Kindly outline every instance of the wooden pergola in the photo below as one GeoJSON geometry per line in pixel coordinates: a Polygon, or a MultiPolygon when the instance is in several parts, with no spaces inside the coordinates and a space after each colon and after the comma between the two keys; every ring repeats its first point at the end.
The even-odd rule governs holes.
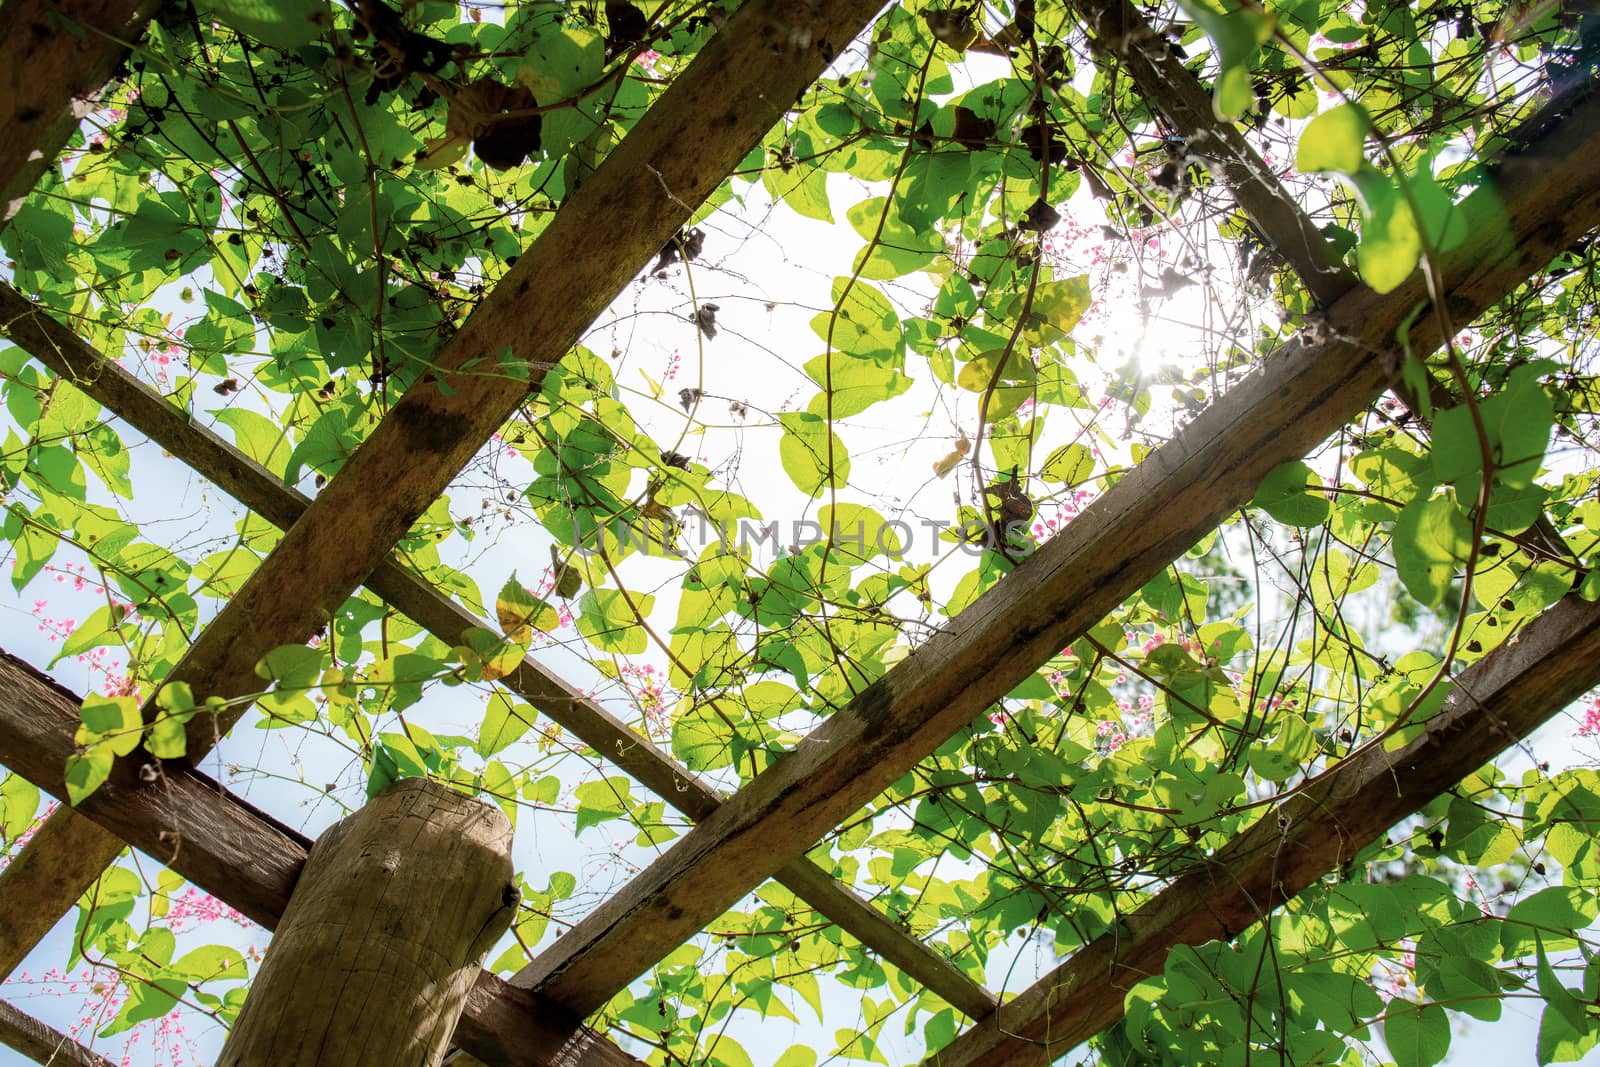
{"type": "MultiPolygon", "coordinates": [[[[806,851],[1092,626],[1245,502],[1272,468],[1305,455],[1394,385],[1401,359],[1394,340],[1403,320],[1418,353],[1442,343],[1442,323],[1472,321],[1600,223],[1600,101],[1584,94],[1556,100],[1511,139],[1492,169],[1514,242],[1477,234],[1443,258],[1442,318],[1421,276],[1382,296],[1359,284],[1235,127],[1215,119],[1208,91],[1156,39],[1134,8],[1117,0],[1072,0],[1092,43],[1121,67],[1172,127],[1199,145],[1261,234],[1289,263],[1324,310],[1322,329],[1285,344],[1012,573],[738,793],[725,797],[531,656],[499,682],[698,824],[655,862],[510,980],[480,972],[451,1040],[465,1053],[496,1066],[589,1067],[638,1061],[584,1021],[613,996],[769,878],[965,1014],[969,1027],[931,1064],[1043,1064],[1118,1020],[1127,988],[1159,970],[1172,947],[1236,936],[1600,682],[1600,607],[1571,595],[1457,677],[1444,709],[1404,748],[1369,748],[1334,765],[1025,992],[1003,1004],[943,955],[805,857],[806,851]]],[[[441,353],[439,370],[411,388],[316,499],[307,499],[117,365],[15,289],[0,285],[0,334],[286,534],[190,649],[169,679],[234,702],[223,716],[192,719],[186,760],[166,762],[158,784],[144,780],[136,752],[80,807],[58,809],[0,877],[0,975],[9,973],[129,844],[272,930],[283,916],[312,843],[195,769],[261,687],[254,667],[271,648],[306,641],[360,584],[449,644],[483,621],[413,575],[390,551],[471,457],[837,54],[879,11],[861,0],[748,0],[576,193],[441,353]],[[532,369],[531,382],[471,372],[507,352],[532,369]]],[[[8,0],[0,9],[0,206],[7,221],[76,128],[74,100],[99,88],[159,5],[153,0],[8,0]]],[[[16,658],[0,657],[0,763],[61,798],[81,700],[16,658]]],[[[27,1054],[97,1058],[2,1004],[0,1038],[27,1054]]]]}

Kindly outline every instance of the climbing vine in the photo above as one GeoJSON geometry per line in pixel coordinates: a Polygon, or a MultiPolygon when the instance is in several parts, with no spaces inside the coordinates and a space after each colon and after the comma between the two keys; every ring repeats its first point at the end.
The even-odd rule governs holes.
{"type": "MultiPolygon", "coordinates": [[[[317,639],[267,654],[252,714],[204,767],[312,834],[398,777],[429,775],[493,800],[517,823],[523,911],[487,966],[513,973],[689,828],[691,812],[629,776],[507,684],[528,654],[720,791],[738,790],[972,604],[1282,345],[1327,331],[1327,305],[1297,269],[1313,261],[1381,293],[1418,278],[1448,294],[1443,258],[1474,234],[1513,235],[1490,168],[1553,98],[1581,104],[1593,86],[1597,19],[1581,4],[1187,1],[1138,9],[1120,41],[1093,34],[1099,4],[1036,0],[952,7],[910,1],[888,7],[846,48],[558,365],[542,368],[517,412],[398,544],[398,563],[479,618],[441,636],[365,589],[331,610],[317,639]],[[1224,128],[1244,131],[1265,184],[1308,215],[1327,259],[1272,244],[1223,180],[1224,128]],[[1206,86],[1204,126],[1183,129],[1119,59],[1131,40],[1206,86]]],[[[1096,938],[1331,766],[1417,736],[1460,674],[1565,596],[1597,597],[1595,246],[1583,237],[1431,354],[1393,337],[1394,389],[1306,458],[1272,471],[1251,501],[812,849],[807,856],[987,988],[1015,992],[1096,938]]],[[[195,1],[166,5],[0,236],[9,286],[287,486],[315,497],[572,197],[724,25],[734,4],[688,0],[496,4],[195,1]]],[[[1078,1057],[1107,1064],[1441,1062],[1465,1028],[1498,1021],[1508,1000],[1535,1005],[1537,1062],[1575,1061],[1599,1042],[1597,708],[1591,702],[1481,770],[1233,940],[1179,947],[1078,1057]]],[[[0,347],[5,551],[13,616],[35,619],[25,654],[88,689],[65,782],[71,804],[91,796],[130,752],[176,761],[219,697],[166,677],[282,536],[254,501],[232,502],[19,343],[0,347]]],[[[596,1022],[650,1063],[900,1062],[938,1051],[970,1021],[776,883],[767,883],[609,1002],[596,1022]]],[[[224,1029],[244,999],[254,943],[210,943],[172,916],[182,879],[139,855],[110,870],[79,906],[64,965],[102,969],[121,992],[78,1038],[109,1041],[178,1010],[224,1029]]],[[[40,817],[40,791],[14,773],[0,780],[0,828],[13,858],[40,817]]],[[[512,355],[468,372],[529,377],[512,355]]]]}

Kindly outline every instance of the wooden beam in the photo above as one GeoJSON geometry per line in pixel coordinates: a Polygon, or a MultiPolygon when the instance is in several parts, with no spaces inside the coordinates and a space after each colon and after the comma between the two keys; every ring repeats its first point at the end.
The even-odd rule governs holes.
{"type": "MultiPolygon", "coordinates": [[[[262,517],[286,529],[309,507],[309,500],[207,428],[197,424],[155,390],[101,354],[10,286],[0,281],[0,333],[262,517]]],[[[538,661],[528,656],[500,682],[688,817],[699,821],[718,808],[723,798],[709,785],[538,661]]],[[[802,857],[778,872],[777,879],[814,909],[973,1019],[992,1011],[996,998],[931,946],[915,938],[850,889],[802,857]]],[[[60,884],[53,891],[39,885],[27,889],[69,907],[121,844],[110,836],[101,844],[92,835],[103,834],[92,822],[63,814],[41,828],[46,846],[24,850],[23,857],[44,853],[56,858],[38,866],[60,884]],[[69,835],[86,838],[50,848],[53,837],[69,835]],[[58,860],[63,854],[73,858],[65,869],[58,860]]],[[[491,626],[442,594],[390,556],[366,579],[368,588],[449,645],[457,644],[467,628],[491,626]]],[[[18,961],[55,920],[18,928],[15,938],[0,929],[0,962],[15,954],[18,961]]],[[[0,874],[2,889],[10,868],[0,874]]]]}
{"type": "Polygon", "coordinates": [[[159,0],[9,0],[0,7],[0,228],[8,223],[45,171],[52,166],[84,114],[76,102],[104,85],[159,5],[159,0]]]}
{"type": "MultiPolygon", "coordinates": [[[[1416,311],[1408,337],[1415,351],[1429,352],[1441,342],[1441,319],[1429,306],[1424,280],[1419,275],[1386,296],[1359,287],[1330,307],[1322,331],[1288,343],[1109,490],[1039,551],[772,765],[514,978],[587,1015],[919,762],[1119,604],[1252,495],[1267,471],[1309,452],[1376,397],[1399,367],[1396,331],[1416,311]]],[[[1489,187],[1498,187],[1509,230],[1479,225],[1465,244],[1437,262],[1451,328],[1469,322],[1600,221],[1600,184],[1592,180],[1592,160],[1600,151],[1600,99],[1579,104],[1498,169],[1489,187]]]]}
{"type": "MultiPolygon", "coordinates": [[[[276,925],[310,846],[306,838],[225,791],[219,784],[193,769],[179,767],[165,772],[158,788],[131,791],[114,802],[94,805],[78,821],[92,820],[119,842],[131,844],[269,929],[276,925]]],[[[81,698],[23,661],[0,650],[0,763],[55,797],[66,800],[64,774],[67,758],[72,754],[81,698]]]]}
{"type": "Polygon", "coordinates": [[[1125,993],[1144,978],[1161,973],[1169,951],[1177,945],[1233,939],[1514,743],[1528,735],[1600,681],[1600,606],[1573,596],[1556,605],[1460,675],[1440,712],[1427,722],[1426,732],[1395,752],[1372,744],[1313,779],[1210,857],[1131,914],[1113,931],[1080,948],[1067,962],[925,1061],[927,1067],[1042,1067],[1122,1018],[1125,993]]]}
{"type": "Polygon", "coordinates": [[[40,1064],[54,1067],[114,1067],[112,1062],[100,1056],[68,1036],[20,1010],[8,1002],[0,1001],[0,1042],[40,1064]]]}
{"type": "MultiPolygon", "coordinates": [[[[438,355],[432,370],[405,394],[191,647],[168,680],[191,683],[196,694],[235,700],[225,713],[189,720],[190,753],[207,752],[244,711],[244,698],[262,688],[253,668],[267,650],[309,639],[383,559],[454,477],[604,310],[779,119],[796,98],[879,9],[878,0],[747,0],[587,181],[565,202],[546,228],[438,355]]],[[[129,760],[122,774],[138,772],[129,760]]]]}
{"type": "MultiPolygon", "coordinates": [[[[1179,59],[1133,5],[1124,0],[1069,0],[1070,6],[1088,26],[1091,46],[1101,55],[1121,63],[1143,95],[1185,141],[1187,152],[1208,164],[1264,238],[1306,286],[1321,307],[1327,307],[1358,284],[1332,247],[1236,124],[1217,119],[1210,93],[1179,59]]],[[[1569,552],[1549,516],[1542,514],[1531,528],[1513,539],[1539,556],[1569,557],[1569,552]]],[[[1435,376],[1428,375],[1429,396],[1421,399],[1403,381],[1390,386],[1414,412],[1456,406],[1460,399],[1435,376]]]]}
{"type": "MultiPolygon", "coordinates": [[[[242,800],[196,769],[166,767],[159,788],[132,792],[117,803],[93,804],[91,816],[104,828],[268,929],[276,929],[310,849],[310,840],[242,800]]],[[[454,1039],[462,1048],[495,1067],[641,1067],[639,1062],[556,1004],[485,972],[478,973],[454,1039]]],[[[23,661],[0,651],[0,762],[54,795],[65,798],[63,774],[82,699],[23,661]]]]}
{"type": "MultiPolygon", "coordinates": [[[[4,229],[41,176],[55,161],[82,119],[77,99],[103,86],[160,4],[158,0],[13,0],[0,6],[0,230],[4,229]]],[[[0,901],[12,902],[0,927],[0,980],[9,975],[73,904],[103,868],[120,850],[122,844],[89,821],[62,818],[42,826],[27,850],[0,873],[0,901]]]]}
{"type": "Polygon", "coordinates": [[[511,924],[521,899],[513,879],[511,820],[499,808],[428,779],[410,778],[392,783],[355,812],[326,830],[314,845],[218,1060],[218,1067],[320,1067],[325,1064],[411,1064],[438,1067],[486,954],[511,924]]]}
{"type": "Polygon", "coordinates": [[[92,821],[59,809],[45,820],[22,850],[0,872],[0,981],[11,974],[80,898],[124,847],[123,842],[92,821]]]}
{"type": "MultiPolygon", "coordinates": [[[[668,240],[840,50],[879,9],[875,0],[823,0],[800,6],[785,0],[747,0],[591,177],[566,202],[551,223],[436,359],[443,384],[431,374],[412,388],[240,591],[198,639],[167,680],[189,682],[200,693],[238,698],[260,690],[253,666],[270,648],[306,640],[372,570],[458,471],[567,351],[591,322],[668,240]]],[[[247,706],[239,700],[217,721],[201,715],[190,721],[190,756],[195,759],[215,744],[247,706]]],[[[140,787],[138,759],[121,762],[111,779],[123,792],[140,787]]],[[[65,828],[46,826],[46,841],[67,839],[65,828]]],[[[102,853],[83,852],[89,861],[114,855],[102,838],[102,853]]]]}
{"type": "Polygon", "coordinates": [[[1128,0],[1069,0],[1069,5],[1086,24],[1092,46],[1104,56],[1114,58],[1132,78],[1139,91],[1185,140],[1185,152],[1209,163],[1263,237],[1281,255],[1323,307],[1330,306],[1356,284],[1331,245],[1238,128],[1236,124],[1217,119],[1211,94],[1128,0]]]}

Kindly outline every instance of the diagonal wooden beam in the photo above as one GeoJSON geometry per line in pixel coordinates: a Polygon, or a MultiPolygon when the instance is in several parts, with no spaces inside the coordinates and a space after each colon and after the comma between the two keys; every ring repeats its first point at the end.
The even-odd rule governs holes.
{"type": "MultiPolygon", "coordinates": [[[[907,771],[1105,615],[1251,496],[1271,468],[1306,454],[1377,397],[1399,366],[1395,341],[1400,325],[1417,312],[1408,336],[1415,351],[1432,351],[1443,332],[1419,274],[1389,295],[1357,288],[1328,309],[1324,331],[1283,345],[1254,372],[1118,482],[1050,542],[728,801],[514,978],[587,1015],[907,771]]],[[[1451,324],[1468,323],[1600,221],[1600,184],[1592,181],[1591,161],[1600,150],[1600,99],[1579,104],[1499,168],[1484,198],[1497,186],[1508,230],[1478,225],[1467,242],[1437,263],[1451,324]]]]}
{"type": "Polygon", "coordinates": [[[41,824],[31,839],[0,873],[0,979],[10,975],[48,934],[121,851],[124,843],[95,823],[58,809],[41,824]]]}
{"type": "MultiPolygon", "coordinates": [[[[0,7],[0,230],[9,222],[45,171],[54,163],[82,118],[76,101],[103,86],[160,5],[159,0],[11,0],[0,7]]],[[[12,902],[0,924],[0,980],[11,973],[72,905],[121,845],[90,822],[61,818],[43,826],[33,840],[32,854],[23,853],[0,874],[0,901],[12,902]]]]}
{"type": "MultiPolygon", "coordinates": [[[[260,687],[253,665],[271,648],[308,639],[381,560],[458,471],[567,351],[594,318],[659,250],[812,81],[879,9],[876,0],[747,0],[595,172],[567,201],[542,234],[436,358],[437,368],[408,392],[179,662],[168,680],[191,683],[196,692],[235,700],[227,715],[190,720],[189,754],[196,759],[220,739],[260,687]]],[[[137,755],[116,767],[111,779],[87,804],[110,805],[143,788],[137,755]]],[[[81,843],[78,866],[86,870],[113,859],[115,842],[102,838],[81,843]]],[[[39,835],[49,844],[87,833],[53,815],[39,835]]]]}
{"type": "Polygon", "coordinates": [[[1124,919],[1117,930],[1087,944],[1062,965],[925,1061],[927,1067],[1030,1067],[1047,1064],[1122,1018],[1125,993],[1144,978],[1161,973],[1169,951],[1178,945],[1233,939],[1514,743],[1528,735],[1600,681],[1600,606],[1570,595],[1458,676],[1440,712],[1427,722],[1425,732],[1395,752],[1371,745],[1312,780],[1218,851],[1124,919]]]}
{"type": "Polygon", "coordinates": [[[0,1042],[40,1064],[64,1067],[113,1067],[112,1062],[100,1056],[65,1034],[20,1010],[8,1002],[0,1001],[0,1042]]]}
{"type": "Polygon", "coordinates": [[[1356,284],[1330,244],[1235,124],[1217,119],[1211,95],[1128,0],[1069,0],[1069,6],[1084,21],[1095,51],[1118,62],[1132,78],[1140,92],[1185,140],[1188,153],[1208,162],[1268,243],[1283,257],[1322,306],[1329,306],[1356,284]]]}
{"type": "Polygon", "coordinates": [[[105,84],[160,4],[159,0],[11,0],[0,6],[0,228],[7,224],[45,171],[51,166],[83,116],[75,102],[105,84]]]}
{"type": "MultiPolygon", "coordinates": [[[[121,805],[98,805],[94,817],[101,827],[164,864],[266,928],[273,929],[283,913],[312,843],[192,768],[168,766],[158,788],[128,794],[121,805]]],[[[484,1061],[503,1067],[641,1067],[640,1063],[559,1006],[486,972],[480,974],[454,1038],[456,1043],[484,1061]]],[[[21,660],[0,651],[0,762],[55,796],[65,798],[64,768],[78,719],[79,697],[21,660]]]]}
{"type": "MultiPolygon", "coordinates": [[[[161,394],[100,353],[7,284],[0,282],[0,334],[14,343],[262,517],[286,529],[309,507],[308,499],[166,400],[161,394]]],[[[538,661],[528,656],[501,683],[686,815],[697,821],[706,818],[723,800],[709,785],[538,661]]],[[[996,998],[933,948],[906,932],[880,911],[806,859],[800,857],[778,872],[778,880],[814,909],[969,1016],[978,1019],[993,1010],[996,998]]],[[[427,584],[391,555],[366,579],[367,587],[446,643],[457,644],[466,629],[489,625],[427,584]]],[[[71,869],[65,877],[53,861],[44,865],[60,888],[52,893],[64,911],[81,892],[82,878],[99,874],[91,862],[80,877],[71,869]]],[[[55,851],[29,847],[18,860],[37,862],[38,855],[55,851]]],[[[9,935],[0,932],[1,952],[9,935]]]]}
{"type": "MultiPolygon", "coordinates": [[[[237,700],[261,689],[254,665],[271,648],[308,639],[368,575],[598,316],[674,234],[878,9],[878,0],[747,0],[587,181],[566,201],[547,227],[436,357],[435,367],[405,394],[198,639],[171,675],[203,694],[237,700]]],[[[214,719],[201,715],[189,721],[190,752],[206,752],[244,711],[242,701],[214,719]]]]}
{"type": "MultiPolygon", "coordinates": [[[[1207,162],[1269,245],[1284,259],[1323,308],[1330,305],[1359,283],[1345,268],[1335,251],[1236,124],[1217,119],[1210,92],[1177,58],[1168,44],[1128,0],[1069,0],[1069,5],[1085,23],[1093,50],[1124,67],[1141,93],[1184,139],[1190,153],[1207,162]]],[[[1565,544],[1548,516],[1542,514],[1531,529],[1514,539],[1539,555],[1568,556],[1565,544]]],[[[1414,412],[1426,411],[1426,404],[1445,409],[1460,402],[1450,389],[1430,374],[1428,398],[1418,398],[1403,381],[1391,386],[1414,412]]]]}

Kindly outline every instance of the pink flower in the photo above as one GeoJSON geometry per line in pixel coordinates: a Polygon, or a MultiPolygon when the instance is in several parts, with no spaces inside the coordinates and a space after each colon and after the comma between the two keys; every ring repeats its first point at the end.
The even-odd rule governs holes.
{"type": "Polygon", "coordinates": [[[1585,710],[1583,722],[1577,731],[1579,736],[1587,737],[1600,735],[1600,696],[1591,701],[1585,710]]]}

